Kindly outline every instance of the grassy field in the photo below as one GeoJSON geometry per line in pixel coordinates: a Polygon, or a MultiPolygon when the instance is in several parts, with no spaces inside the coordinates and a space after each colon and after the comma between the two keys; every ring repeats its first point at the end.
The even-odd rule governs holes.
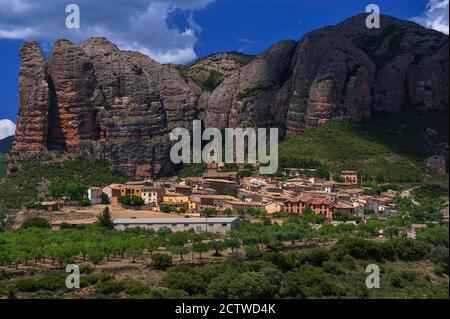
{"type": "Polygon", "coordinates": [[[352,124],[347,122],[335,120],[284,141],[280,145],[280,161],[289,163],[301,160],[316,160],[334,173],[338,173],[342,170],[356,170],[370,178],[382,177],[386,180],[402,182],[415,182],[423,179],[425,173],[424,160],[435,153],[441,143],[448,143],[448,112],[431,112],[423,114],[413,111],[403,111],[403,112],[386,115],[375,115],[368,120],[360,124],[352,124]]]}

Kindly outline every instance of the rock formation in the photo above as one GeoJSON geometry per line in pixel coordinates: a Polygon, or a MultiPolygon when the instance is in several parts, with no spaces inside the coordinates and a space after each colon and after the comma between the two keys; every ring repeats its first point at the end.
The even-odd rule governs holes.
{"type": "Polygon", "coordinates": [[[122,51],[105,38],[94,38],[77,45],[65,40],[56,41],[47,63],[36,42],[26,42],[19,51],[22,61],[19,82],[19,113],[16,136],[11,159],[43,157],[54,152],[105,160],[131,175],[141,177],[164,175],[174,170],[168,157],[171,145],[167,134],[174,127],[191,127],[192,120],[198,118],[204,120],[205,126],[222,127],[280,127],[286,136],[297,134],[336,117],[358,122],[376,112],[394,112],[403,107],[415,107],[425,111],[437,108],[448,108],[448,36],[410,22],[383,16],[380,29],[367,29],[365,25],[366,14],[362,14],[351,18],[335,26],[328,27],[308,33],[298,42],[289,40],[279,42],[255,58],[235,53],[225,53],[209,56],[187,66],[163,65],[140,53],[122,51]]]}

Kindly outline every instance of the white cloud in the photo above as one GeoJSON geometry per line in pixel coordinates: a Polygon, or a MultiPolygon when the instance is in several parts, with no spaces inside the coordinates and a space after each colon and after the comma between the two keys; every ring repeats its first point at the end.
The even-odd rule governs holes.
{"type": "Polygon", "coordinates": [[[425,26],[425,27],[433,29],[444,33],[449,35],[449,0],[429,0],[426,10],[422,16],[413,18],[412,20],[425,26]]]}
{"type": "Polygon", "coordinates": [[[16,126],[11,120],[7,119],[4,119],[0,120],[0,140],[6,138],[6,137],[14,135],[15,133],[16,126]]]}
{"type": "Polygon", "coordinates": [[[82,0],[71,1],[80,7],[81,29],[68,29],[65,25],[66,17],[65,6],[69,3],[58,0],[0,0],[0,38],[19,39],[27,40],[31,39],[42,41],[47,45],[60,38],[65,38],[75,42],[79,42],[95,36],[105,36],[123,49],[136,50],[149,55],[163,63],[186,63],[196,58],[194,47],[198,40],[197,36],[201,29],[194,19],[194,14],[216,0],[110,0],[106,3],[102,1],[82,0]],[[168,23],[168,19],[175,13],[180,11],[188,13],[182,22],[186,27],[180,28],[168,23]]]}

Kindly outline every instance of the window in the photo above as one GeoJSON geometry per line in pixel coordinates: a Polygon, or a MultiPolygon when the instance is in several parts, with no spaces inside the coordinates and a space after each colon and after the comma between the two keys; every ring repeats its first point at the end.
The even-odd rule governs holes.
{"type": "Polygon", "coordinates": [[[227,227],[229,225],[227,224],[222,224],[222,227],[227,227]]]}

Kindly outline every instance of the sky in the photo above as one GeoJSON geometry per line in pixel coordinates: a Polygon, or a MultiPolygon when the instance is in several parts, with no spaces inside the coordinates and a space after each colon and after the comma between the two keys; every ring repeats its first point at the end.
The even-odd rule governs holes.
{"type": "Polygon", "coordinates": [[[338,23],[349,17],[365,11],[366,6],[373,3],[380,7],[381,13],[400,18],[413,20],[425,26],[448,34],[448,10],[449,0],[266,0],[113,0],[102,1],[81,0],[0,0],[0,139],[13,134],[18,107],[17,102],[17,84],[20,65],[18,50],[23,41],[31,39],[38,41],[47,56],[55,40],[65,38],[77,43],[93,36],[105,36],[118,45],[121,49],[141,51],[162,63],[187,63],[206,55],[221,51],[238,51],[251,54],[258,54],[273,44],[284,39],[299,40],[305,33],[317,28],[338,23]],[[65,13],[68,4],[77,4],[80,11],[80,28],[66,28],[66,20],[70,13],[65,13]]]}

